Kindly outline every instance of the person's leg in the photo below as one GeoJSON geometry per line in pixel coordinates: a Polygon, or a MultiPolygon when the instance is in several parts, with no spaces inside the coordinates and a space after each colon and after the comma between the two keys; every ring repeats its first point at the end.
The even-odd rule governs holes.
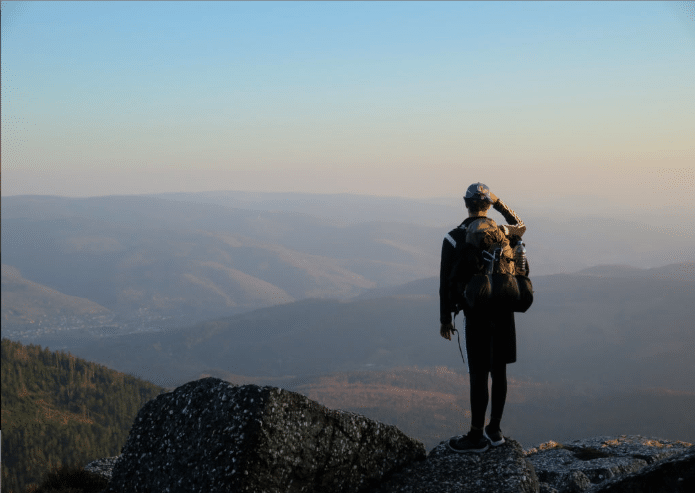
{"type": "Polygon", "coordinates": [[[503,414],[507,390],[506,369],[506,365],[501,365],[503,366],[494,368],[491,372],[492,380],[491,403],[491,415],[490,424],[485,429],[485,435],[493,446],[499,446],[506,443],[501,431],[500,424],[503,414]]]}
{"type": "Polygon", "coordinates": [[[482,434],[485,421],[485,416],[489,398],[488,387],[488,371],[478,371],[469,373],[470,387],[471,417],[471,429],[476,434],[482,434]]]}
{"type": "Polygon", "coordinates": [[[506,400],[507,388],[506,365],[502,365],[493,369],[491,373],[492,380],[491,399],[491,413],[490,428],[494,430],[499,430],[506,400]]]}
{"type": "Polygon", "coordinates": [[[472,417],[471,430],[467,435],[459,437],[453,437],[447,444],[449,449],[458,453],[480,453],[486,451],[489,447],[489,441],[485,438],[483,429],[485,421],[485,415],[489,398],[488,391],[488,371],[482,371],[476,372],[472,371],[469,373],[470,385],[471,411],[472,417]]]}
{"type": "Polygon", "coordinates": [[[474,433],[482,435],[485,422],[485,416],[489,399],[488,382],[491,363],[492,332],[488,314],[470,310],[466,313],[465,324],[465,332],[466,354],[469,375],[470,389],[471,421],[471,428],[474,433]]]}
{"type": "Polygon", "coordinates": [[[469,372],[471,411],[471,430],[467,435],[450,439],[448,443],[448,449],[458,453],[475,452],[480,453],[486,451],[489,447],[489,442],[484,436],[484,430],[485,416],[489,398],[488,386],[489,364],[490,351],[484,350],[491,346],[491,331],[487,330],[486,319],[479,314],[467,312],[465,322],[466,358],[469,372]]]}

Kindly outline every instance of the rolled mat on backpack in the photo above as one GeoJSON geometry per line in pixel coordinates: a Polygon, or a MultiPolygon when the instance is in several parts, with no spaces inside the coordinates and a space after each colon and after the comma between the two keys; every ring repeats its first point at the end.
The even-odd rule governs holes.
{"type": "Polygon", "coordinates": [[[512,311],[519,312],[526,312],[533,302],[533,287],[530,278],[524,275],[515,275],[518,286],[519,293],[519,297],[512,311]]]}
{"type": "Polygon", "coordinates": [[[491,274],[475,274],[465,286],[464,294],[467,304],[475,308],[492,308],[520,312],[526,312],[533,302],[533,292],[531,280],[527,276],[498,273],[491,274]]]}

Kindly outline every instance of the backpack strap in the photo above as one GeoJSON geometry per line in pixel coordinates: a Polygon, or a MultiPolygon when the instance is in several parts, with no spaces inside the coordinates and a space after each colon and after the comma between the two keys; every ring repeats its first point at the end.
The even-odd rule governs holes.
{"type": "Polygon", "coordinates": [[[461,242],[465,243],[466,231],[467,227],[463,223],[458,226],[445,235],[445,240],[449,242],[455,250],[457,246],[461,244],[461,242]],[[459,230],[463,233],[461,237],[455,235],[459,238],[458,242],[451,234],[460,231],[459,230]]]}

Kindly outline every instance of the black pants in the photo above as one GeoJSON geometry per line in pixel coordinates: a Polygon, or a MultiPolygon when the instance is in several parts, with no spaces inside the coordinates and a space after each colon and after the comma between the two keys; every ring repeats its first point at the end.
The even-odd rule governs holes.
{"type": "Polygon", "coordinates": [[[506,365],[495,366],[490,372],[484,371],[471,372],[469,375],[470,381],[470,396],[472,420],[472,426],[482,430],[485,422],[485,416],[489,398],[488,387],[488,375],[492,376],[491,405],[491,421],[498,424],[502,417],[507,393],[506,365]]]}

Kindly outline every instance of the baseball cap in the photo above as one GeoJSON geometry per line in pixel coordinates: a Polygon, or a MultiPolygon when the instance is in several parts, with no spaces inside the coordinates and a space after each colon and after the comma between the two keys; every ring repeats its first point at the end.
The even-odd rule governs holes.
{"type": "Polygon", "coordinates": [[[493,201],[490,195],[489,187],[482,183],[478,182],[470,185],[467,189],[464,198],[471,199],[485,200],[492,203],[493,201]]]}

